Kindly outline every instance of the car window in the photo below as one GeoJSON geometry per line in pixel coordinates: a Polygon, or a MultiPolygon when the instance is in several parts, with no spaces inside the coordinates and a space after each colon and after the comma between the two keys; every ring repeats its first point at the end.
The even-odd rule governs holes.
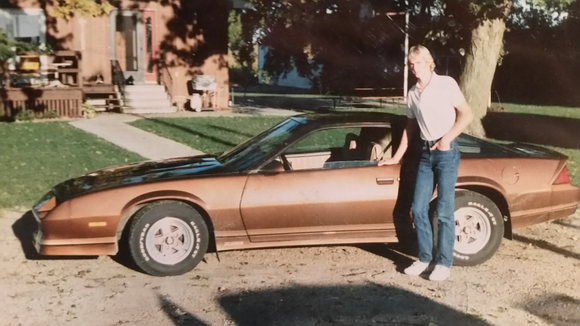
{"type": "Polygon", "coordinates": [[[343,147],[345,141],[346,135],[350,134],[359,135],[361,127],[356,127],[354,128],[339,128],[325,129],[317,131],[308,135],[293,146],[291,148],[288,152],[291,153],[311,152],[322,151],[328,151],[334,148],[339,148],[343,147]]]}
{"type": "Polygon", "coordinates": [[[386,154],[390,156],[391,130],[387,127],[354,127],[332,128],[315,131],[299,141],[283,153],[281,158],[287,170],[324,169],[330,169],[363,166],[376,166],[378,161],[386,154]]]}
{"type": "Polygon", "coordinates": [[[273,127],[270,129],[222,154],[218,159],[223,164],[237,171],[244,171],[277,147],[283,146],[285,142],[300,125],[304,124],[303,120],[299,118],[290,118],[273,127]]]}

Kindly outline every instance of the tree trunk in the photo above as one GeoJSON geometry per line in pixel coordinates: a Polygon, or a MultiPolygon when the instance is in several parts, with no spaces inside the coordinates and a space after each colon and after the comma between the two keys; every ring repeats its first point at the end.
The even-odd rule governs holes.
{"type": "Polygon", "coordinates": [[[488,19],[481,22],[476,28],[472,30],[470,47],[467,51],[465,59],[465,65],[462,72],[459,85],[474,113],[474,119],[468,128],[466,132],[479,137],[485,137],[485,131],[482,125],[481,120],[486,114],[490,99],[492,82],[496,68],[503,46],[503,37],[506,27],[505,20],[500,18],[495,19],[488,19]]]}

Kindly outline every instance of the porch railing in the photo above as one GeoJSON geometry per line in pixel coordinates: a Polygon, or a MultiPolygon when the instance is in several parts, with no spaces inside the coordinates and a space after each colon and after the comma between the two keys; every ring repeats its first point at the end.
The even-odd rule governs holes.
{"type": "Polygon", "coordinates": [[[124,106],[125,100],[125,80],[124,75],[122,69],[118,60],[111,60],[111,66],[112,80],[114,85],[117,86],[118,91],[121,96],[121,99],[124,106]]]}
{"type": "Polygon", "coordinates": [[[172,96],[174,93],[174,82],[168,67],[164,65],[160,64],[158,64],[159,74],[159,83],[165,87],[166,92],[168,95],[171,103],[174,104],[174,102],[172,96]]]}
{"type": "Polygon", "coordinates": [[[74,87],[66,88],[18,88],[4,89],[0,90],[4,112],[4,115],[8,117],[15,117],[18,112],[24,110],[32,111],[39,115],[43,115],[49,112],[55,112],[58,116],[69,117],[81,117],[82,113],[83,93],[82,88],[74,87]]]}
{"type": "Polygon", "coordinates": [[[20,111],[26,110],[34,112],[36,116],[45,116],[48,112],[52,112],[59,116],[72,117],[81,117],[83,98],[81,68],[68,68],[68,63],[62,67],[54,64],[55,68],[49,69],[10,69],[9,64],[5,63],[2,70],[0,93],[2,105],[0,116],[12,118],[20,111]]]}

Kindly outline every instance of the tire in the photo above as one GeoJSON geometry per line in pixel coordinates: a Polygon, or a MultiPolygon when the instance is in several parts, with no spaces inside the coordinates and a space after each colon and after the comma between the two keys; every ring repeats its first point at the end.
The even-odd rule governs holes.
{"type": "Polygon", "coordinates": [[[136,265],[145,273],[156,276],[165,276],[180,275],[191,271],[203,258],[208,248],[209,238],[208,228],[202,216],[193,208],[185,203],[174,201],[161,201],[147,205],[136,213],[131,222],[129,232],[128,245],[130,254],[136,265]]]}
{"type": "MultiPolygon", "coordinates": [[[[504,232],[503,218],[501,212],[495,203],[485,196],[472,191],[460,190],[455,193],[455,220],[456,230],[454,250],[454,265],[461,266],[472,266],[480,264],[490,259],[497,250],[502,240],[504,232]]],[[[434,244],[437,244],[438,226],[434,217],[433,226],[434,244]]]]}

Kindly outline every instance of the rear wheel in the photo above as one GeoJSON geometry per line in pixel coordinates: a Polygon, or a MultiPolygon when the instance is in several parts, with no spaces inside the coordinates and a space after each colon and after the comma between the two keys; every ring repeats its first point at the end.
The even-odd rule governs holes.
{"type": "Polygon", "coordinates": [[[162,201],[147,205],[134,216],[130,226],[128,243],[131,256],[138,267],[146,273],[158,276],[180,275],[191,270],[200,262],[207,250],[209,239],[208,229],[201,215],[194,209],[185,203],[170,201],[162,201]]]}
{"type": "MultiPolygon", "coordinates": [[[[493,256],[501,243],[504,232],[504,226],[501,212],[495,203],[485,196],[476,192],[464,190],[456,191],[455,200],[455,230],[454,259],[454,265],[463,266],[471,266],[483,263],[493,256]]],[[[437,238],[438,230],[436,221],[434,221],[433,226],[434,243],[437,244],[437,238]]]]}

